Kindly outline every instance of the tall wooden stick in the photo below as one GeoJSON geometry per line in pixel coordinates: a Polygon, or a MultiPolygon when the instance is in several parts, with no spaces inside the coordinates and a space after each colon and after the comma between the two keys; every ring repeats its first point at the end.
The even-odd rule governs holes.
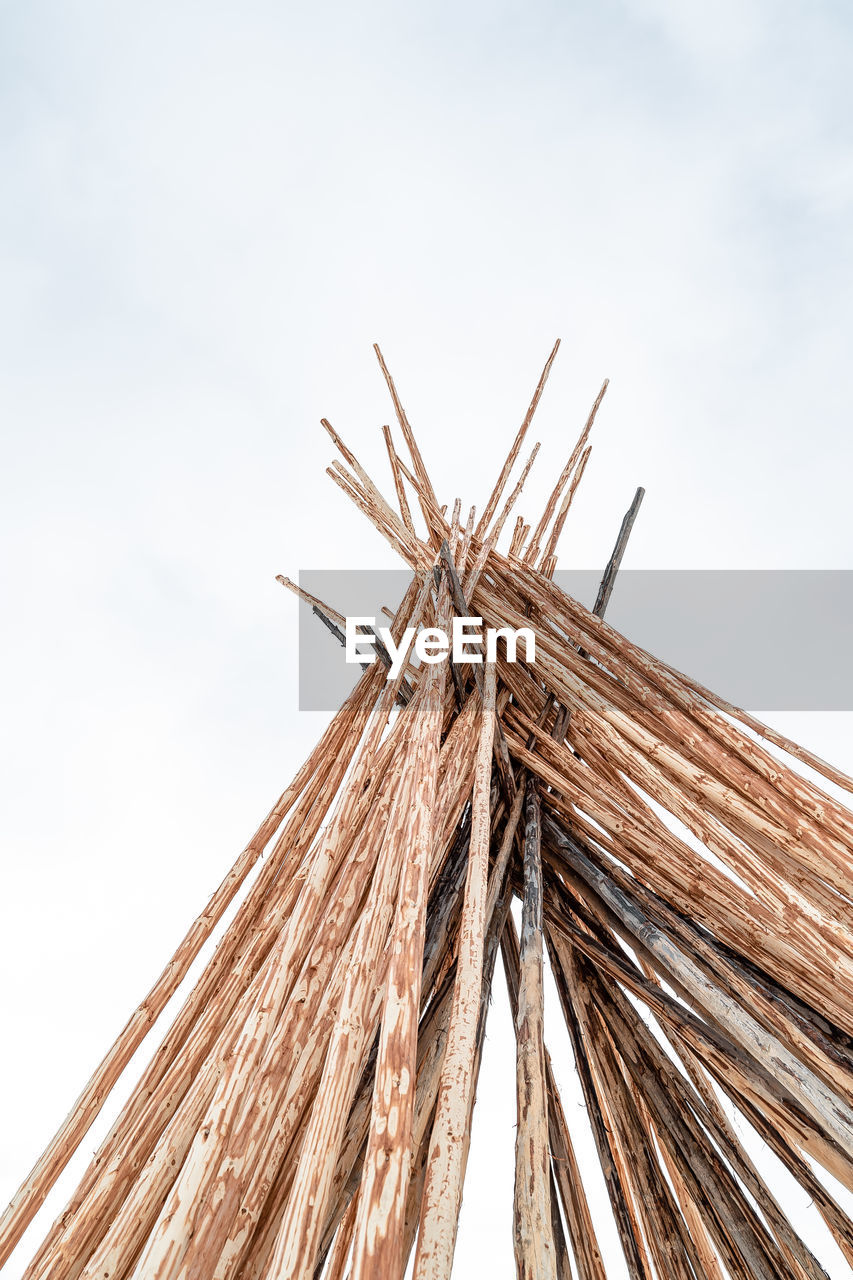
{"type": "Polygon", "coordinates": [[[645,493],[644,487],[638,487],[634,497],[623,519],[615,545],[601,582],[593,610],[596,616],[603,617],[612,592],[616,577],[645,493]]]}
{"type": "Polygon", "coordinates": [[[525,554],[525,562],[534,563],[539,552],[541,541],[553,515],[565,486],[569,481],[585,447],[595,421],[597,413],[610,381],[605,379],[591,409],[584,427],[549,498],[542,516],[536,527],[525,554]]]}
{"type": "MultiPolygon", "coordinates": [[[[419,761],[409,840],[390,948],[391,956],[385,992],[370,1130],[356,1224],[352,1269],[353,1280],[364,1280],[369,1276],[395,1277],[402,1271],[406,1203],[411,1171],[411,1139],[414,1110],[418,1030],[430,860],[434,839],[433,821],[438,765],[438,742],[436,732],[426,744],[432,750],[419,761]]],[[[423,715],[435,726],[439,724],[448,663],[428,668],[423,715]]],[[[444,583],[439,616],[445,624],[449,614],[449,591],[444,583]]]]}
{"type": "Polygon", "coordinates": [[[488,859],[492,743],[495,717],[496,675],[495,664],[486,664],[481,725],[477,752],[469,861],[459,942],[459,953],[449,1036],[442,1073],[422,1201],[419,1233],[414,1266],[414,1280],[445,1280],[450,1276],[461,1201],[461,1169],[472,1100],[473,1071],[482,978],[488,859]]]}
{"type": "Polygon", "coordinates": [[[527,411],[495,485],[475,531],[475,537],[481,540],[487,535],[489,525],[501,499],[505,487],[537,408],[561,341],[557,339],[544,367],[527,411]]]}
{"type": "Polygon", "coordinates": [[[544,1021],[542,904],[542,876],[539,803],[534,780],[529,778],[527,786],[524,855],[524,887],[520,955],[520,979],[517,1024],[517,1119],[514,1218],[514,1242],[517,1274],[521,1280],[556,1280],[556,1255],[552,1231],[549,1177],[547,1098],[543,1033],[544,1021]]]}

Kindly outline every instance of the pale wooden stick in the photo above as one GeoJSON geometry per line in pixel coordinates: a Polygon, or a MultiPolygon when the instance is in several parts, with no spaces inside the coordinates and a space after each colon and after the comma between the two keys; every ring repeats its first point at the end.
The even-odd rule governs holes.
{"type": "Polygon", "coordinates": [[[665,1145],[661,1145],[661,1155],[697,1251],[704,1274],[703,1280],[726,1280],[711,1236],[701,1212],[690,1194],[679,1168],[665,1145]]]}
{"type": "Polygon", "coordinates": [[[610,381],[605,379],[593,405],[585,425],[549,498],[542,516],[536,528],[525,557],[528,563],[535,562],[543,536],[556,508],[563,490],[573,473],[591,432],[599,408],[610,381]]]}
{"type": "MultiPolygon", "coordinates": [[[[356,1224],[352,1269],[353,1280],[364,1280],[369,1275],[396,1276],[402,1271],[406,1203],[411,1170],[411,1142],[417,1070],[417,1045],[430,858],[434,839],[432,820],[437,780],[438,749],[437,734],[432,741],[432,759],[424,754],[417,762],[418,772],[411,813],[409,842],[390,947],[391,955],[385,993],[369,1136],[356,1224]]],[[[426,679],[424,716],[438,726],[448,663],[430,667],[426,679]]],[[[449,615],[449,591],[444,581],[439,615],[445,623],[449,615]]],[[[453,528],[458,527],[459,509],[454,507],[453,528]]]]}
{"type": "Polygon", "coordinates": [[[462,539],[458,557],[459,565],[459,572],[464,576],[465,570],[473,536],[474,525],[476,514],[476,508],[472,505],[469,510],[468,516],[462,539]]]}
{"type": "Polygon", "coordinates": [[[617,1145],[622,1154],[626,1182],[630,1187],[637,1217],[657,1274],[676,1280],[693,1280],[701,1265],[698,1252],[687,1230],[677,1202],[661,1172],[654,1141],[649,1131],[651,1122],[644,1124],[643,1096],[636,1088],[635,1082],[624,1072],[622,1060],[611,1044],[607,1034],[607,1025],[602,1014],[597,1020],[586,1018],[589,1044],[596,1073],[602,1088],[602,1098],[617,1145]]]}
{"type": "MultiPolygon", "coordinates": [[[[545,576],[552,576],[556,557],[556,548],[576,492],[582,478],[591,455],[592,448],[590,445],[582,455],[560,508],[542,558],[544,572],[544,565],[549,566],[545,576]]],[[[532,558],[529,547],[526,558],[532,558]]]]}
{"type": "Polygon", "coordinates": [[[399,523],[396,515],[355,455],[346,445],[328,420],[324,418],[321,423],[345,459],[347,463],[356,474],[364,489],[390,522],[399,523]]]}
{"type": "Polygon", "coordinates": [[[331,606],[310,593],[284,575],[276,575],[276,581],[278,582],[329,619],[339,628],[343,631],[346,627],[346,618],[331,606]]]}
{"type": "Polygon", "coordinates": [[[377,509],[370,496],[355,482],[353,477],[337,464],[326,469],[326,473],[333,481],[370,520],[390,545],[413,567],[424,567],[428,562],[429,558],[421,543],[412,537],[401,520],[395,517],[390,521],[377,509]]]}
{"type": "Polygon", "coordinates": [[[537,442],[534,447],[515,487],[507,500],[500,516],[490,532],[465,579],[464,588],[467,598],[471,598],[490,554],[496,545],[506,521],[520,493],[539,450],[541,442],[537,442]]]}
{"type": "Polygon", "coordinates": [[[514,839],[518,826],[525,797],[525,790],[519,779],[514,800],[508,818],[490,881],[486,909],[486,925],[490,923],[499,899],[503,891],[503,884],[510,858],[514,839]]]}
{"type": "Polygon", "coordinates": [[[524,516],[520,515],[516,519],[516,523],[507,553],[509,557],[517,555],[525,526],[524,516]]]}
{"type": "Polygon", "coordinates": [[[492,492],[475,531],[475,536],[479,541],[486,537],[489,524],[498,506],[509,476],[517,458],[541,397],[561,341],[557,339],[544,367],[527,411],[492,492]]]}
{"type": "Polygon", "coordinates": [[[446,536],[449,527],[444,517],[445,507],[440,508],[435,498],[430,496],[421,483],[398,455],[398,465],[404,477],[413,489],[417,496],[430,532],[437,536],[446,536]]]}
{"type": "Polygon", "coordinates": [[[460,933],[458,965],[448,1041],[443,1067],[421,1208],[420,1227],[414,1266],[414,1280],[446,1280],[451,1270],[461,1198],[460,1175],[472,1101],[471,1094],[483,967],[485,918],[488,858],[492,743],[495,719],[496,673],[494,664],[486,664],[481,725],[477,751],[470,849],[460,933]]]}
{"type": "Polygon", "coordinates": [[[382,429],[391,467],[395,488],[402,517],[406,526],[414,536],[415,530],[410,508],[406,494],[399,459],[396,452],[389,427],[385,424],[382,429]]]}
{"type": "MultiPolygon", "coordinates": [[[[438,506],[434,490],[408,419],[378,344],[374,344],[374,349],[394,405],[396,416],[411,457],[415,473],[428,498],[434,507],[438,506]]],[[[425,509],[424,513],[427,520],[427,527],[431,528],[429,516],[425,509]]]]}

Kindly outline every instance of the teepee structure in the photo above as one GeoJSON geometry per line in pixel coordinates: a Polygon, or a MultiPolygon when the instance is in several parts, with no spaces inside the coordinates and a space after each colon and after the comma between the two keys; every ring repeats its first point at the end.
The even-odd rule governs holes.
{"type": "MultiPolygon", "coordinates": [[[[523,1280],[606,1280],[597,1224],[577,1152],[577,1123],[590,1125],[629,1280],[826,1280],[826,1274],[748,1151],[742,1132],[750,1127],[809,1194],[845,1260],[853,1267],[853,1226],[839,1203],[853,1188],[853,901],[853,813],[812,778],[850,792],[852,780],[632,644],[603,618],[642,490],[627,515],[592,612],[554,585],[559,537],[591,451],[588,441],[606,383],[538,521],[507,525],[537,448],[506,495],[558,347],[554,348],[482,515],[441,505],[381,352],[403,446],[384,428],[395,498],[389,502],[328,422],[323,423],[341,455],[328,474],[397,551],[413,577],[392,624],[396,644],[408,626],[448,626],[455,615],[536,633],[536,661],[421,664],[410,659],[391,678],[384,649],[368,667],[121,1033],[1,1220],[0,1263],[8,1257],[139,1047],[236,897],[240,901],[215,950],[26,1272],[27,1280],[384,1280],[450,1276],[492,986],[503,970],[516,1027],[517,1115],[513,1222],[495,1223],[523,1280]],[[552,979],[573,1055],[586,1111],[564,1109],[548,1047],[544,992],[552,979]]],[[[331,629],[344,625],[332,605],[308,598],[331,629]]]]}

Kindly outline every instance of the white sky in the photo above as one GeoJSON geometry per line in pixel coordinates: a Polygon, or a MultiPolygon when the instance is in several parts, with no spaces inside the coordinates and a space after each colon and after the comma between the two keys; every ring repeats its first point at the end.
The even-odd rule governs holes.
{"type": "MultiPolygon", "coordinates": [[[[296,712],[295,605],[274,582],[276,572],[392,563],[388,550],[322,473],[333,454],[317,420],[326,414],[385,483],[379,427],[391,413],[370,345],[381,341],[441,494],[482,503],[555,336],[564,342],[532,434],[544,447],[524,509],[535,513],[604,375],[611,378],[590,466],[561,547],[565,564],[603,564],[636,483],[648,493],[625,563],[634,567],[852,568],[849,534],[853,206],[851,22],[846,5],[687,0],[400,4],[40,3],[0,5],[2,433],[0,694],[3,1054],[0,1058],[0,1198],[8,1198],[124,1020],[313,741],[324,717],[296,712]]],[[[507,1053],[482,1086],[485,1137],[475,1139],[459,1256],[462,1276],[488,1261],[495,1277],[511,1276],[512,1061],[507,1053]]],[[[848,716],[786,718],[806,743],[853,769],[848,716]]]]}

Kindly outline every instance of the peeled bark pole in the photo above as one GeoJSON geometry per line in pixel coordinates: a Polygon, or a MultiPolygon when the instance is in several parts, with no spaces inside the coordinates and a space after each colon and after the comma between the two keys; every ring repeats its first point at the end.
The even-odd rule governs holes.
{"type": "Polygon", "coordinates": [[[517,1274],[521,1280],[556,1280],[556,1255],[552,1231],[548,1134],[548,1109],[543,1031],[544,1025],[542,886],[540,810],[534,779],[528,779],[525,809],[526,820],[523,864],[524,882],[520,951],[520,978],[517,1023],[517,1128],[513,1232],[517,1274]]]}
{"type": "Polygon", "coordinates": [[[438,761],[437,731],[446,682],[447,662],[428,670],[424,715],[434,727],[425,755],[419,763],[410,828],[395,923],[390,944],[391,953],[385,993],[369,1136],[355,1230],[352,1280],[399,1276],[403,1267],[405,1215],[412,1160],[411,1143],[417,1069],[417,1046],[429,873],[434,834],[432,816],[435,805],[438,761]]]}
{"type": "MultiPolygon", "coordinates": [[[[558,1196],[562,1204],[569,1230],[573,1255],[580,1280],[605,1280],[605,1274],[587,1198],[559,1095],[547,1048],[543,1044],[548,1098],[548,1126],[552,1177],[550,1193],[552,1222],[559,1220],[558,1196]]],[[[511,916],[501,934],[501,947],[510,1006],[517,1039],[520,989],[520,945],[511,916]]],[[[559,1278],[560,1252],[556,1228],[554,1232],[559,1278]]]]}
{"type": "Polygon", "coordinates": [[[518,457],[525,437],[531,423],[549,375],[551,368],[560,346],[560,340],[557,339],[545,365],[525,416],[501,470],[500,474],[475,531],[475,536],[481,540],[485,538],[489,525],[504,491],[510,473],[518,457]]]}
{"type": "Polygon", "coordinates": [[[451,1272],[462,1192],[461,1175],[466,1139],[473,1102],[475,1052],[483,973],[484,941],[490,828],[489,809],[492,748],[495,722],[496,664],[486,664],[481,722],[474,783],[472,825],[451,1021],[428,1159],[414,1269],[414,1280],[447,1280],[451,1272]]]}

